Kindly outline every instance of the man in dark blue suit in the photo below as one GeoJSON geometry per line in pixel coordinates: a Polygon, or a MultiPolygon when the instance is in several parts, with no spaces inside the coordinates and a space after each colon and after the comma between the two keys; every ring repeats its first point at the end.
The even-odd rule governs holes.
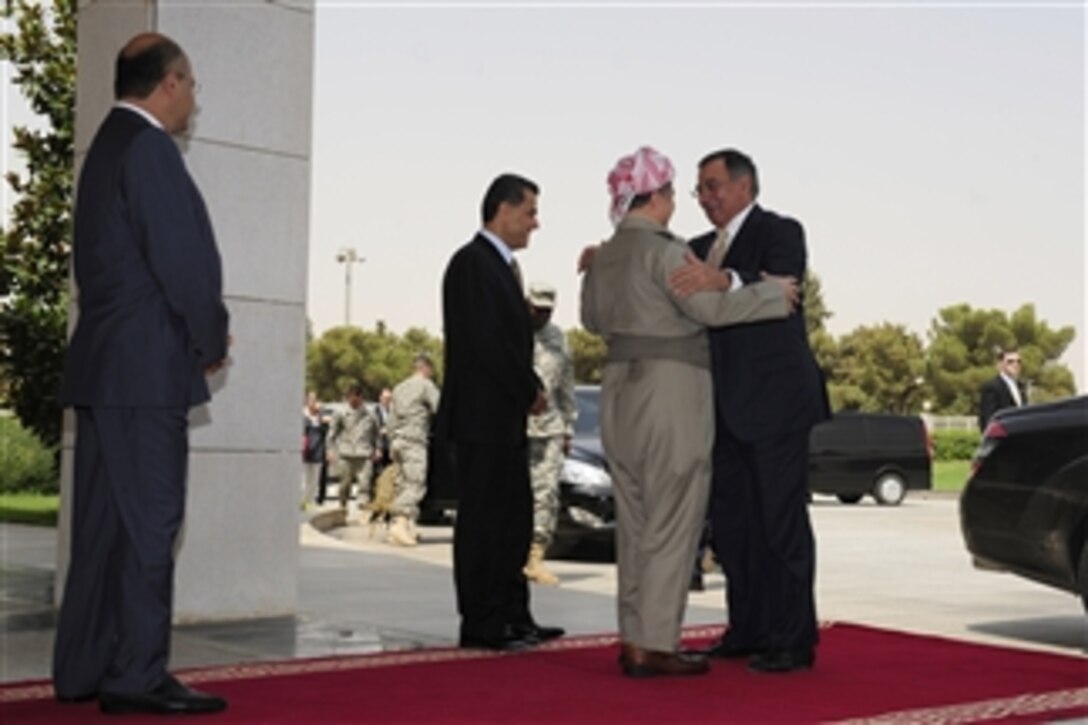
{"type": "MultiPolygon", "coordinates": [[[[715,546],[726,576],[729,630],[709,654],[720,657],[748,657],[751,669],[762,672],[788,672],[813,666],[818,635],[814,600],[815,546],[807,508],[808,439],[812,427],[829,416],[825,384],[808,345],[803,310],[785,319],[714,329],[710,331],[716,411],[716,429],[710,514],[715,546]]],[[[796,221],[761,208],[755,201],[759,191],[757,170],[749,157],[736,150],[724,150],[709,155],[700,162],[697,197],[715,231],[690,241],[691,250],[708,264],[683,267],[673,278],[678,291],[689,292],[698,287],[724,288],[759,281],[763,272],[803,279],[807,256],[802,226],[796,221]]]]}
{"type": "Polygon", "coordinates": [[[492,181],[482,204],[483,228],[451,257],[443,279],[443,311],[445,346],[443,391],[434,427],[442,449],[452,450],[453,472],[459,499],[454,536],[454,573],[461,624],[460,646],[504,650],[520,649],[564,634],[562,628],[538,626],[530,614],[528,585],[523,572],[532,537],[532,495],[529,473],[527,417],[546,409],[543,387],[533,368],[533,329],[513,251],[527,247],[531,232],[537,228],[537,185],[522,177],[506,173],[492,181]]]}
{"type": "Polygon", "coordinates": [[[102,712],[193,713],[225,709],[225,700],[189,689],[167,673],[173,600],[174,548],[184,513],[188,448],[188,410],[211,398],[205,375],[222,367],[228,354],[228,313],[223,301],[220,259],[206,207],[171,136],[186,132],[195,111],[195,81],[190,62],[178,45],[162,35],[148,33],[135,36],[117,56],[114,105],[89,148],[80,176],[75,213],[74,271],[78,292],[78,322],[69,345],[61,400],[77,412],[70,561],[58,624],[53,663],[55,692],[62,702],[98,698],[102,712]]]}

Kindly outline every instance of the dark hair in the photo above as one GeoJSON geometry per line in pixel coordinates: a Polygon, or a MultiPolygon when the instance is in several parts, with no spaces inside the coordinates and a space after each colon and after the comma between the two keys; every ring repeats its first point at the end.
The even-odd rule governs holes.
{"type": "Polygon", "coordinates": [[[634,210],[647,205],[650,202],[653,192],[638,194],[632,198],[628,206],[628,211],[634,210]]]}
{"type": "Polygon", "coordinates": [[[521,204],[524,200],[526,190],[534,194],[539,194],[539,187],[533,182],[526,178],[513,174],[503,174],[492,181],[485,194],[481,208],[483,224],[486,224],[493,220],[501,203],[505,202],[515,206],[521,204]]]}
{"type": "Polygon", "coordinates": [[[171,67],[183,54],[182,48],[168,38],[162,38],[147,47],[134,54],[127,54],[123,49],[117,56],[115,69],[114,92],[116,99],[130,98],[145,99],[150,95],[167,74],[171,67]]]}
{"type": "Polygon", "coordinates": [[[347,396],[356,396],[363,397],[363,387],[359,384],[355,383],[348,386],[347,391],[347,396]]]}
{"type": "Polygon", "coordinates": [[[758,174],[754,162],[746,154],[734,149],[724,149],[708,154],[699,163],[700,169],[711,163],[719,160],[723,162],[731,180],[736,180],[747,175],[751,180],[752,199],[758,198],[759,190],[758,174]]]}
{"type": "Polygon", "coordinates": [[[995,346],[995,350],[997,362],[1004,362],[1004,358],[1009,354],[1018,353],[1019,349],[1016,345],[1012,345],[1008,347],[995,346]]]}

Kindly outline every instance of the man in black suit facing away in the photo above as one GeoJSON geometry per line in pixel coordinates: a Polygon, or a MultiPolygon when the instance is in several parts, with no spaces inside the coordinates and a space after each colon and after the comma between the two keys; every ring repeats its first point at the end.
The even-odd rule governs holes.
{"type": "Polygon", "coordinates": [[[102,712],[198,713],[224,710],[225,700],[187,688],[167,672],[173,603],[174,547],[184,513],[188,448],[188,410],[211,397],[205,376],[223,366],[227,358],[229,316],[222,298],[221,264],[207,210],[171,136],[186,132],[196,108],[194,75],[189,60],[179,46],[164,36],[147,32],[132,39],[116,58],[115,104],[100,127],[88,151],[80,176],[75,213],[74,271],[78,292],[79,320],[69,345],[61,399],[77,416],[70,561],[56,635],[53,668],[55,693],[62,702],[98,698],[102,712]]]}
{"type": "MultiPolygon", "coordinates": [[[[709,654],[722,658],[749,657],[749,668],[759,672],[788,672],[813,666],[818,635],[814,601],[815,545],[807,508],[808,439],[812,427],[829,416],[825,384],[809,348],[802,306],[798,313],[783,319],[710,330],[716,418],[710,524],[726,578],[729,630],[709,654]]],[[[803,229],[797,221],[761,208],[755,201],[759,191],[757,171],[749,156],[732,149],[709,154],[699,164],[698,201],[716,230],[689,242],[693,252],[707,264],[683,267],[674,274],[673,285],[681,294],[700,288],[727,288],[730,275],[736,288],[759,280],[763,272],[803,279],[807,259],[803,229]]]]}
{"type": "Polygon", "coordinates": [[[978,419],[980,431],[984,432],[994,414],[1000,410],[1012,407],[1021,407],[1028,404],[1027,392],[1020,380],[1022,361],[1019,351],[1015,348],[1004,350],[998,350],[997,357],[998,375],[986,382],[981,389],[978,419]]]}
{"type": "Polygon", "coordinates": [[[504,173],[490,184],[482,204],[482,229],[452,256],[443,278],[443,308],[445,351],[444,389],[435,423],[435,436],[450,449],[459,500],[454,536],[454,573],[460,619],[460,646],[504,650],[520,649],[563,635],[563,629],[538,626],[530,614],[528,585],[522,570],[530,548],[532,529],[532,505],[526,429],[528,416],[547,408],[542,385],[533,370],[533,329],[513,251],[527,247],[531,232],[537,228],[537,185],[522,177],[504,173]]]}

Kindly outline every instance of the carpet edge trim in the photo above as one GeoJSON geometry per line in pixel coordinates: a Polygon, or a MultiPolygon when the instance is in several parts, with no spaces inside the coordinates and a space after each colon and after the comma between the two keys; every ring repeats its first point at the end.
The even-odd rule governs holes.
{"type": "Polygon", "coordinates": [[[1088,687],[1042,693],[1036,693],[951,705],[897,711],[869,717],[836,721],[830,725],[901,725],[925,723],[967,723],[1041,714],[1051,712],[1088,708],[1088,687]]]}

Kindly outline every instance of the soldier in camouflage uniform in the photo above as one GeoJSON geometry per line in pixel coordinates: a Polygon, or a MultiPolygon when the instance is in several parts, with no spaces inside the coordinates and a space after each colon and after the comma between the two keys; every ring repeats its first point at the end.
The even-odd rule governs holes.
{"type": "Polygon", "coordinates": [[[532,544],[524,573],[531,582],[556,586],[560,580],[542,564],[545,553],[551,542],[556,526],[559,501],[559,480],[565,456],[568,452],[577,410],[575,401],[573,363],[563,331],[550,322],[556,299],[556,290],[550,285],[535,283],[530,286],[528,299],[534,327],[534,369],[543,384],[548,406],[544,413],[528,417],[528,433],[530,452],[530,470],[534,501],[534,527],[532,544]]]}
{"type": "Polygon", "coordinates": [[[439,402],[439,390],[432,380],[433,364],[428,356],[421,354],[415,358],[414,373],[393,389],[387,429],[390,441],[390,455],[399,468],[392,510],[393,518],[388,535],[388,542],[403,546],[415,546],[418,542],[416,524],[419,514],[419,504],[426,492],[427,453],[431,419],[437,410],[439,402]]]}
{"type": "Polygon", "coordinates": [[[335,414],[328,430],[327,446],[330,463],[339,460],[339,499],[340,507],[345,510],[345,516],[350,520],[349,502],[352,486],[358,482],[357,508],[361,509],[367,505],[370,498],[373,473],[372,464],[377,451],[378,423],[375,417],[364,405],[362,391],[360,385],[352,385],[347,394],[348,409],[335,414]]]}

